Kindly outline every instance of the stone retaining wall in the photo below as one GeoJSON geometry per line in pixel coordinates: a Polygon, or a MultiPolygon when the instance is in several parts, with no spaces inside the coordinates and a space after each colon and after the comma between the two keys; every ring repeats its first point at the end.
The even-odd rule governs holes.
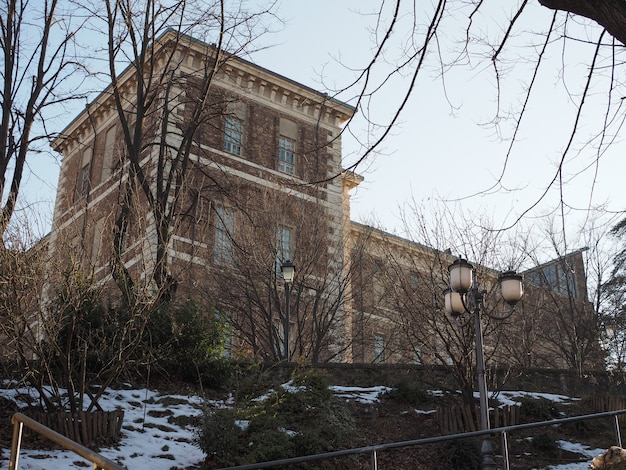
{"type": "MultiPolygon", "coordinates": [[[[586,395],[603,394],[626,396],[626,374],[603,371],[589,371],[579,375],[575,371],[548,369],[524,369],[524,370],[492,368],[487,371],[489,390],[531,390],[536,392],[562,394],[581,397],[586,395]]],[[[404,380],[416,380],[432,388],[454,389],[458,387],[455,383],[451,368],[444,366],[430,366],[387,364],[331,364],[314,365],[314,369],[326,372],[332,385],[349,385],[366,387],[379,385],[392,386],[404,380]]],[[[279,379],[288,380],[296,364],[280,364],[272,366],[272,373],[279,379]]]]}

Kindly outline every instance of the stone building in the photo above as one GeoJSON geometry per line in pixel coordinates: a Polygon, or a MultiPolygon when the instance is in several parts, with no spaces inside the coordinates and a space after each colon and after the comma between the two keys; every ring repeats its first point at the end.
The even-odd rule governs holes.
{"type": "Polygon", "coordinates": [[[149,66],[133,64],[72,121],[53,145],[63,157],[49,247],[56,274],[70,268],[88,275],[114,298],[137,306],[161,299],[191,299],[229,321],[232,350],[270,361],[281,359],[285,313],[285,298],[280,266],[290,259],[297,269],[290,302],[289,359],[303,357],[311,361],[448,363],[455,354],[445,335],[457,335],[440,319],[441,304],[437,301],[451,255],[350,221],[350,193],[362,180],[360,176],[342,170],[341,125],[354,114],[355,108],[240,58],[220,53],[209,45],[169,32],[155,43],[149,66]]]}
{"type": "MultiPolygon", "coordinates": [[[[380,362],[448,365],[458,368],[460,374],[471,370],[475,363],[473,327],[459,328],[455,321],[445,314],[443,292],[448,286],[448,266],[458,259],[448,250],[438,250],[352,221],[350,238],[357,251],[363,252],[351,278],[351,295],[346,307],[353,324],[353,361],[358,362],[380,362]]],[[[582,369],[603,368],[603,357],[599,342],[597,314],[588,299],[583,258],[584,250],[578,250],[523,272],[525,293],[523,300],[516,306],[515,313],[504,320],[496,319],[506,316],[510,310],[501,299],[498,282],[499,271],[474,263],[479,286],[486,291],[482,318],[486,358],[491,366],[530,368],[582,369]]]]}
{"type": "Polygon", "coordinates": [[[98,282],[111,284],[110,294],[128,302],[148,302],[156,296],[191,298],[227,315],[235,328],[233,344],[263,358],[278,358],[283,310],[280,264],[289,258],[298,264],[298,277],[306,280],[307,292],[294,300],[294,354],[307,354],[322,360],[343,355],[343,307],[335,298],[340,297],[344,231],[341,168],[341,125],[354,113],[354,108],[237,57],[217,54],[212,46],[168,32],[154,46],[150,80],[158,84],[149,89],[137,78],[149,68],[130,67],[78,116],[53,144],[63,156],[50,242],[52,258],[78,268],[98,282]],[[307,331],[312,322],[309,316],[320,317],[320,308],[333,318],[305,334],[316,338],[314,351],[301,351],[298,335],[307,331]]]}

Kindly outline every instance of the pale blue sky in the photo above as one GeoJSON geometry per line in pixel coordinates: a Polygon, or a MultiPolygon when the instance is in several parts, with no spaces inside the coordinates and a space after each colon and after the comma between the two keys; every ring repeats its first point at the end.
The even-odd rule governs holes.
{"type": "MultiPolygon", "coordinates": [[[[378,220],[389,231],[400,227],[398,207],[413,198],[419,202],[434,198],[456,199],[487,189],[495,182],[503,168],[513,122],[503,122],[500,130],[505,138],[501,140],[493,126],[487,124],[495,114],[496,89],[492,71],[473,57],[472,67],[459,66],[446,73],[446,95],[433,60],[429,62],[399,126],[383,146],[385,154],[369,160],[358,169],[366,179],[353,198],[353,219],[360,221],[378,220]]],[[[461,204],[470,212],[491,214],[497,223],[508,224],[537,200],[551,180],[574,121],[576,104],[565,93],[565,83],[572,94],[580,93],[594,46],[586,45],[563,53],[560,44],[548,50],[548,60],[540,70],[542,74],[508,164],[504,180],[507,188],[465,200],[461,204]],[[567,67],[562,69],[561,54],[565,57],[567,67]]],[[[278,13],[287,20],[286,28],[274,37],[263,39],[275,46],[252,56],[260,65],[319,89],[319,74],[323,71],[327,80],[341,86],[350,81],[350,72],[334,62],[337,57],[348,67],[362,67],[371,57],[371,38],[367,29],[373,27],[376,16],[362,14],[376,9],[381,2],[352,0],[297,2],[284,0],[278,13]]],[[[566,201],[579,209],[608,202],[610,209],[618,211],[626,208],[621,180],[626,172],[625,145],[618,142],[601,159],[597,175],[593,162],[596,154],[590,149],[572,153],[564,172],[572,178],[564,187],[566,201]]],[[[516,48],[503,57],[511,71],[503,88],[505,111],[518,109],[523,98],[521,85],[530,81],[530,66],[524,63],[524,56],[538,50],[528,43],[533,40],[540,44],[539,38],[520,35],[516,48]]],[[[478,29],[494,39],[502,36],[497,21],[509,13],[503,9],[518,2],[493,3],[478,29]]],[[[376,117],[388,115],[398,102],[401,79],[396,86],[388,87],[372,102],[371,110],[376,117]]],[[[464,29],[453,30],[456,18],[448,18],[440,40],[441,49],[452,50],[464,37],[464,29]]],[[[552,12],[537,5],[522,19],[538,30],[549,25],[552,12]]],[[[557,208],[558,192],[555,188],[531,215],[536,218],[557,208]]],[[[603,108],[587,111],[582,135],[592,132],[589,124],[602,123],[603,108]]],[[[575,232],[583,217],[578,210],[567,218],[566,223],[575,232]]],[[[349,160],[351,152],[360,150],[350,137],[344,138],[344,153],[349,160]]],[[[389,56],[400,50],[399,44],[408,36],[399,34],[389,56]]],[[[607,93],[603,88],[596,91],[600,99],[607,93]]],[[[363,140],[366,134],[356,126],[355,130],[363,140]]],[[[427,22],[425,15],[416,22],[427,22]]]]}
{"type": "MultiPolygon", "coordinates": [[[[357,169],[366,179],[353,196],[353,220],[379,223],[387,230],[401,232],[400,207],[412,198],[427,205],[434,199],[441,198],[452,200],[465,197],[491,187],[502,171],[513,121],[502,122],[499,130],[505,138],[501,139],[492,125],[486,125],[495,114],[496,88],[491,70],[473,57],[471,66],[457,66],[445,74],[446,94],[432,55],[399,125],[381,148],[381,155],[369,159],[357,169]]],[[[251,59],[262,66],[321,91],[327,86],[344,87],[355,74],[347,68],[358,69],[371,59],[373,45],[371,31],[378,17],[365,14],[376,10],[381,3],[373,0],[318,0],[311,2],[283,0],[277,14],[287,22],[276,34],[265,35],[255,44],[269,47],[252,55],[251,59]],[[326,82],[320,83],[321,74],[326,82]]],[[[506,188],[462,201],[462,206],[471,214],[489,214],[497,225],[509,223],[536,201],[551,179],[573,123],[575,106],[566,94],[564,83],[573,94],[580,92],[592,46],[584,46],[565,54],[567,67],[564,71],[560,61],[562,52],[559,46],[549,50],[549,60],[541,70],[542,77],[509,160],[504,180],[506,188]]],[[[573,153],[564,170],[574,178],[565,185],[565,200],[580,209],[607,202],[611,211],[625,210],[622,181],[626,168],[624,143],[618,142],[602,157],[597,174],[593,166],[594,152],[588,149],[573,153]],[[594,177],[596,184],[591,193],[594,177]]],[[[529,68],[523,57],[534,52],[528,35],[521,35],[517,48],[504,58],[511,71],[503,87],[505,111],[518,109],[523,98],[521,85],[529,80],[529,68]]],[[[42,201],[43,210],[51,215],[59,166],[42,153],[30,161],[36,173],[28,178],[29,201],[42,201]]],[[[369,105],[372,116],[383,122],[396,109],[401,89],[409,78],[401,78],[377,94],[369,105]]],[[[452,48],[458,48],[464,38],[462,26],[463,11],[447,17],[439,42],[443,54],[449,57],[452,48]]],[[[486,17],[476,19],[483,35],[495,38],[501,36],[500,19],[508,14],[504,9],[511,2],[493,3],[486,17]]],[[[410,16],[404,16],[387,56],[391,59],[401,57],[401,46],[406,45],[410,16]]],[[[525,21],[539,29],[550,22],[550,12],[536,4],[525,21]]],[[[344,137],[344,153],[347,164],[364,151],[351,136],[344,137]]],[[[531,215],[535,217],[554,211],[558,198],[555,190],[531,215]]],[[[602,109],[588,110],[582,133],[603,120],[602,109]]],[[[362,142],[371,137],[363,121],[357,119],[352,130],[362,142]]],[[[584,212],[575,212],[567,218],[566,225],[576,233],[584,212]]],[[[418,24],[428,21],[425,13],[416,19],[418,24]]],[[[75,117],[71,112],[65,115],[67,124],[75,117]]],[[[602,98],[606,91],[598,88],[596,97],[602,98]]],[[[341,96],[347,101],[354,93],[341,96]]],[[[528,218],[526,223],[531,224],[537,219],[528,218]]]]}

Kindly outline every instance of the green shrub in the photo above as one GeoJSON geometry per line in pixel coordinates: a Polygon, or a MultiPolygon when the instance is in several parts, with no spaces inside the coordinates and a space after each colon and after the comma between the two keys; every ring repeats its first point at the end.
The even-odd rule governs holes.
{"type": "Polygon", "coordinates": [[[319,400],[320,403],[333,397],[333,394],[329,387],[330,385],[328,377],[325,373],[311,369],[294,370],[291,382],[293,387],[301,387],[305,389],[306,393],[309,398],[319,400]]]}
{"type": "Polygon", "coordinates": [[[522,417],[528,422],[546,421],[560,417],[559,411],[553,401],[542,397],[536,398],[526,397],[522,397],[518,399],[521,405],[520,412],[522,417]]]}
{"type": "Polygon", "coordinates": [[[348,445],[354,445],[357,429],[347,404],[335,398],[328,388],[326,377],[309,371],[294,375],[288,387],[278,387],[260,399],[251,400],[241,403],[228,412],[207,412],[198,436],[198,442],[202,450],[220,466],[237,465],[307,455],[340,449],[348,445]],[[215,436],[221,432],[221,426],[237,430],[237,440],[232,440],[233,432],[225,432],[227,438],[215,436]],[[243,429],[236,426],[237,420],[245,421],[248,426],[243,429]],[[230,420],[228,425],[222,424],[223,420],[230,420]]]}
{"type": "Polygon", "coordinates": [[[427,403],[429,399],[428,394],[419,383],[407,379],[403,379],[396,384],[393,388],[385,393],[384,396],[392,400],[412,406],[418,406],[427,403]]]}
{"type": "Polygon", "coordinates": [[[226,340],[229,335],[229,326],[225,317],[218,315],[213,308],[203,309],[191,299],[180,305],[165,304],[152,315],[147,326],[150,340],[150,348],[163,368],[186,381],[197,382],[212,389],[224,386],[232,376],[233,370],[232,362],[225,356],[226,340]]]}
{"type": "Polygon", "coordinates": [[[440,450],[437,454],[436,460],[439,465],[444,468],[459,470],[480,470],[482,462],[481,445],[481,441],[473,439],[458,440],[450,441],[442,445],[440,450]]]}
{"type": "Polygon", "coordinates": [[[239,453],[238,446],[238,434],[242,432],[236,421],[236,411],[227,409],[222,409],[218,410],[205,412],[203,418],[199,434],[199,445],[204,450],[208,457],[213,459],[219,465],[227,465],[235,460],[239,453]]]}
{"type": "Polygon", "coordinates": [[[553,457],[558,455],[560,448],[555,433],[549,430],[540,433],[534,436],[531,441],[532,448],[544,457],[553,457]]]}
{"type": "Polygon", "coordinates": [[[253,362],[246,362],[244,363],[238,363],[235,367],[233,374],[233,380],[232,389],[236,402],[243,402],[263,394],[273,386],[270,371],[263,368],[260,364],[253,362]]]}
{"type": "Polygon", "coordinates": [[[607,441],[611,441],[614,437],[614,432],[612,422],[606,419],[597,419],[593,420],[578,421],[566,424],[561,426],[562,429],[574,437],[582,439],[595,439],[607,441]]]}

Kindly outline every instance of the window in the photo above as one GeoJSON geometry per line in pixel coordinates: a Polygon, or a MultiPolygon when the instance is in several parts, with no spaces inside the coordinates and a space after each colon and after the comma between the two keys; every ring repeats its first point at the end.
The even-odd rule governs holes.
{"type": "Polygon", "coordinates": [[[242,155],[243,145],[243,139],[244,125],[247,113],[247,107],[245,103],[240,101],[232,101],[227,104],[225,111],[226,115],[224,131],[224,144],[223,148],[226,152],[237,155],[242,155]]]}
{"type": "Polygon", "coordinates": [[[295,158],[294,154],[295,148],[295,141],[280,135],[279,140],[278,170],[282,172],[290,174],[294,174],[295,166],[295,158]]]}
{"type": "Polygon", "coordinates": [[[90,187],[91,160],[92,154],[92,149],[88,147],[83,153],[81,162],[81,166],[78,173],[77,186],[76,185],[77,198],[84,197],[89,193],[90,187]]]}
{"type": "Polygon", "coordinates": [[[241,155],[243,131],[243,125],[242,121],[234,117],[227,117],[225,123],[224,146],[224,151],[237,155],[241,155]]]}
{"type": "Polygon", "coordinates": [[[282,276],[281,266],[284,261],[292,260],[292,242],[293,232],[291,228],[284,226],[279,226],[276,231],[276,264],[275,269],[277,276],[282,276]]]}
{"type": "Polygon", "coordinates": [[[116,147],[116,128],[112,127],[106,132],[103,153],[101,175],[101,182],[107,180],[112,173],[114,152],[116,147]]]}
{"type": "Polygon", "coordinates": [[[558,286],[558,280],[557,265],[551,265],[544,268],[543,273],[544,274],[547,286],[548,286],[554,289],[558,286]]]}
{"type": "Polygon", "coordinates": [[[423,357],[422,348],[419,346],[414,346],[413,351],[413,363],[419,365],[423,364],[423,357]]]}
{"type": "Polygon", "coordinates": [[[383,281],[382,276],[377,274],[373,276],[372,283],[372,288],[374,304],[374,308],[385,308],[389,307],[389,299],[386,294],[386,290],[383,281]]]}
{"type": "Polygon", "coordinates": [[[291,250],[292,244],[292,229],[288,227],[284,226],[280,226],[277,231],[277,255],[281,262],[292,259],[292,254],[291,250]]]}
{"type": "Polygon", "coordinates": [[[374,363],[385,363],[385,346],[384,337],[377,334],[374,338],[374,363]]]}
{"type": "Polygon", "coordinates": [[[548,288],[554,291],[565,295],[569,295],[575,298],[577,296],[574,276],[574,272],[567,262],[563,261],[562,262],[548,265],[525,274],[525,278],[530,282],[537,285],[548,288]]]}
{"type": "Polygon", "coordinates": [[[281,118],[279,127],[278,156],[278,170],[288,174],[295,174],[295,153],[297,137],[297,127],[296,123],[285,118],[281,118]]]}
{"type": "Polygon", "coordinates": [[[221,340],[221,355],[225,358],[231,358],[233,350],[233,330],[230,318],[230,314],[227,310],[215,309],[215,328],[222,333],[220,334],[221,340]]]}
{"type": "Polygon", "coordinates": [[[576,286],[574,278],[574,272],[568,263],[564,263],[559,266],[559,273],[558,277],[559,279],[557,288],[559,292],[569,295],[573,297],[577,297],[576,290],[576,286]]]}
{"type": "Polygon", "coordinates": [[[281,321],[275,321],[273,327],[274,331],[273,332],[273,336],[274,348],[276,352],[278,357],[284,357],[284,340],[285,336],[284,323],[281,321]]]}
{"type": "Polygon", "coordinates": [[[232,238],[234,233],[235,217],[233,210],[221,207],[217,207],[216,210],[215,232],[214,255],[214,261],[221,264],[233,265],[234,260],[234,247],[232,238]]]}
{"type": "Polygon", "coordinates": [[[90,256],[91,267],[97,266],[98,256],[99,258],[102,243],[102,239],[104,231],[105,218],[100,218],[97,222],[93,224],[91,240],[92,240],[90,256]]]}

